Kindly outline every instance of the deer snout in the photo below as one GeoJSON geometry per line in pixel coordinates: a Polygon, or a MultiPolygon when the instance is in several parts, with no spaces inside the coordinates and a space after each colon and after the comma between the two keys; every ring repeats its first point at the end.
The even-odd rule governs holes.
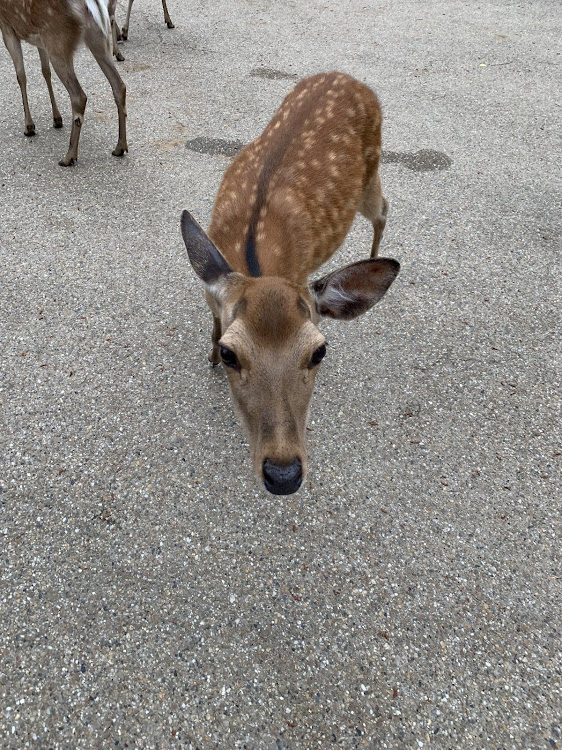
{"type": "Polygon", "coordinates": [[[280,465],[267,458],[263,461],[262,468],[263,477],[265,488],[273,494],[280,495],[286,495],[295,493],[299,488],[302,482],[303,477],[302,464],[300,458],[296,457],[288,464],[280,465]]]}

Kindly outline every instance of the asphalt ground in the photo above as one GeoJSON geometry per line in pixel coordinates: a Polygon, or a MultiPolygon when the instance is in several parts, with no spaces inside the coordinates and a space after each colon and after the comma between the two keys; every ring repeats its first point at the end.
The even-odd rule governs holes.
{"type": "MultiPolygon", "coordinates": [[[[86,49],[76,56],[77,74],[89,98],[78,163],[72,170],[57,166],[68,145],[70,106],[61,84],[54,83],[66,128],[54,131],[36,50],[26,47],[28,88],[38,135],[25,139],[20,95],[8,51],[0,48],[0,406],[0,746],[4,748],[207,748],[274,750],[340,747],[535,750],[562,747],[560,336],[562,16],[555,0],[403,2],[254,0],[168,1],[176,29],[166,29],[158,0],[136,0],[120,70],[128,86],[129,155],[116,160],[117,116],[109,86],[86,49]],[[300,493],[283,499],[265,493],[253,477],[247,443],[233,414],[224,373],[207,365],[211,318],[180,239],[179,216],[186,207],[205,225],[230,152],[258,135],[297,78],[334,68],[354,75],[377,90],[384,112],[382,180],[391,208],[380,254],[400,260],[403,271],[377,308],[353,323],[323,323],[330,347],[318,377],[309,433],[310,474],[300,493]]],[[[360,216],[330,269],[369,255],[371,228],[360,216]]]]}

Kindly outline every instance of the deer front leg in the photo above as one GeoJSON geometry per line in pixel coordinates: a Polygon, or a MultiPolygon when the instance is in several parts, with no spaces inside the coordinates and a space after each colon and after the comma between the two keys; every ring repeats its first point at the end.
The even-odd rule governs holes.
{"type": "Polygon", "coordinates": [[[371,258],[377,258],[380,242],[385,228],[389,205],[386,198],[382,197],[382,201],[379,214],[373,221],[374,236],[371,254],[371,258]]]}
{"type": "Polygon", "coordinates": [[[383,197],[380,176],[377,171],[365,188],[358,209],[360,213],[372,222],[374,235],[371,253],[371,258],[377,258],[379,246],[385,228],[389,202],[383,197]]]}
{"type": "Polygon", "coordinates": [[[27,136],[35,136],[35,125],[32,119],[28,102],[26,86],[26,77],[23,56],[20,41],[10,27],[2,26],[2,34],[5,45],[9,52],[12,58],[16,73],[17,80],[20,87],[23,104],[25,121],[25,127],[24,134],[27,136]]]}
{"type": "Polygon", "coordinates": [[[164,13],[164,19],[169,29],[175,28],[168,11],[166,3],[166,0],[162,0],[163,9],[164,13]]]}

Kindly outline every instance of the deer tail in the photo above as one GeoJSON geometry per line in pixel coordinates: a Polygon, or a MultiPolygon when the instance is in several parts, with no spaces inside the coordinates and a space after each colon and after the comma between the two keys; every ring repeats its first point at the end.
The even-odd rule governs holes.
{"type": "Polygon", "coordinates": [[[85,0],[86,10],[88,14],[92,17],[94,21],[104,33],[108,38],[111,32],[110,18],[108,8],[109,0],[85,0]]]}

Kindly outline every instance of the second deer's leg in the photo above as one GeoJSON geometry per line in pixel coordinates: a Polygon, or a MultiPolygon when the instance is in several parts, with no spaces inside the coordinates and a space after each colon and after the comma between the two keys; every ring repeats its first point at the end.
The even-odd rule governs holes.
{"type": "Polygon", "coordinates": [[[168,28],[175,28],[168,11],[167,7],[166,0],[162,0],[163,9],[164,13],[164,19],[166,23],[168,28]]]}
{"type": "Polygon", "coordinates": [[[87,45],[110,84],[112,89],[118,112],[119,128],[119,138],[116,146],[112,153],[115,156],[122,156],[128,149],[126,134],[126,87],[117,70],[113,61],[109,41],[97,26],[91,26],[86,30],[85,41],[87,45]]]}
{"type": "Polygon", "coordinates": [[[10,27],[2,27],[2,34],[5,45],[9,52],[12,58],[16,73],[17,80],[20,87],[23,103],[25,122],[25,128],[24,132],[26,136],[31,136],[35,135],[35,125],[32,119],[27,98],[26,79],[23,56],[20,41],[10,27]]]}
{"type": "Polygon", "coordinates": [[[63,124],[61,115],[56,103],[52,86],[51,73],[48,53],[43,48],[39,47],[38,50],[40,58],[42,71],[48,90],[52,108],[53,118],[53,128],[61,128],[63,124]]]}
{"type": "Polygon", "coordinates": [[[121,31],[123,41],[128,39],[128,34],[130,19],[131,11],[134,0],[129,0],[129,2],[126,16],[125,23],[121,31]]]}
{"type": "Polygon", "coordinates": [[[359,211],[364,216],[371,221],[373,225],[374,235],[371,253],[371,258],[377,258],[380,243],[385,227],[389,204],[382,194],[382,186],[378,170],[373,176],[364,191],[359,207],[359,211]]]}

